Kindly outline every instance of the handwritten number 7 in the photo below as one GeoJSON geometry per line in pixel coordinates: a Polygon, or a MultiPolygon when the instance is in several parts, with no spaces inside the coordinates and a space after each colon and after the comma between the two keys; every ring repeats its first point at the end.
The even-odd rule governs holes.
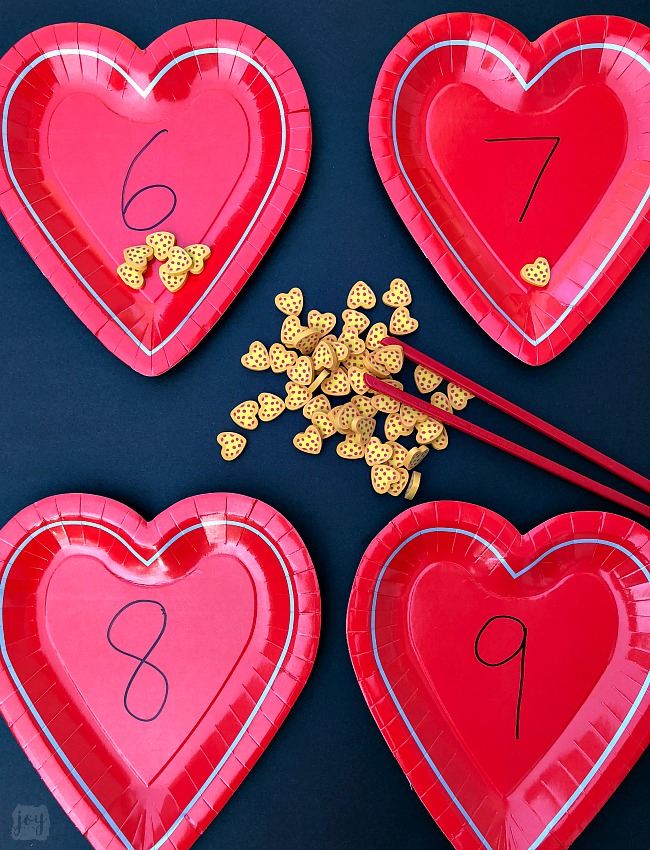
{"type": "Polygon", "coordinates": [[[491,143],[500,142],[544,141],[553,141],[553,145],[540,170],[535,180],[522,212],[519,218],[519,222],[522,222],[528,210],[541,178],[550,162],[560,142],[560,137],[550,136],[541,136],[537,137],[521,137],[491,138],[484,140],[491,143]]]}
{"type": "Polygon", "coordinates": [[[482,664],[486,666],[495,668],[500,667],[512,661],[518,656],[520,656],[520,678],[517,703],[516,716],[516,739],[519,740],[520,734],[520,718],[523,693],[525,668],[525,657],[526,653],[528,629],[522,621],[517,618],[505,615],[501,615],[490,618],[483,626],[476,637],[474,650],[477,660],[482,664]],[[484,659],[479,652],[479,644],[484,632],[488,629],[491,624],[499,620],[508,620],[517,623],[521,628],[522,637],[519,645],[512,654],[502,660],[491,662],[484,659]]]}
{"type": "Polygon", "coordinates": [[[171,187],[163,184],[153,184],[145,186],[140,189],[127,199],[126,198],[127,187],[133,168],[138,160],[156,140],[160,136],[168,132],[168,130],[164,129],[157,132],[141,149],[134,157],[129,167],[123,184],[121,196],[121,212],[124,224],[131,230],[141,232],[154,230],[170,217],[176,208],[177,202],[177,195],[171,187]],[[145,226],[136,226],[129,223],[127,216],[130,208],[134,201],[144,193],[156,189],[163,190],[170,195],[171,208],[157,221],[150,223],[145,226]]]}

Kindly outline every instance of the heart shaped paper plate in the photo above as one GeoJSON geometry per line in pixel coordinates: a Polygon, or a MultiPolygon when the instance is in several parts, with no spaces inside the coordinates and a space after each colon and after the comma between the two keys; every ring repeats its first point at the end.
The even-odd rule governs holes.
{"type": "Polygon", "coordinates": [[[591,16],[564,22],[532,43],[506,23],[484,15],[459,13],[435,17],[415,27],[386,58],[375,88],[369,124],[372,151],[380,176],[401,218],[444,282],[479,325],[505,349],[532,366],[547,362],[566,348],[602,309],[650,243],[650,150],[646,141],[650,113],[650,29],[629,20],[610,16],[591,16]]]}
{"type": "Polygon", "coordinates": [[[203,20],[176,27],[142,50],[119,33],[90,24],[51,25],[26,36],[0,60],[0,103],[2,111],[2,151],[0,173],[0,209],[35,262],[69,306],[108,349],[138,372],[155,376],[173,367],[207,334],[238,293],[277,234],[303,187],[311,151],[310,115],[305,92],[293,64],[274,42],[253,27],[227,20],[203,20]],[[130,289],[116,274],[126,248],[142,244],[149,233],[163,230],[173,233],[179,246],[206,244],[212,252],[201,274],[192,274],[180,290],[172,293],[163,284],[156,268],[150,266],[142,289],[130,289]]]}
{"type": "Polygon", "coordinates": [[[222,493],[197,496],[174,505],[149,523],[122,504],[89,494],[49,497],[20,512],[0,533],[0,635],[0,709],[20,745],[69,816],[97,850],[187,850],[233,794],[284,720],[310,673],[316,651],[320,624],[320,596],[312,562],[296,530],[270,506],[243,496],[222,493]]]}
{"type": "Polygon", "coordinates": [[[523,537],[500,516],[469,503],[443,502],[420,505],[401,514],[370,543],[357,572],[348,609],[348,642],[355,671],[372,714],[388,744],[427,809],[457,850],[548,850],[568,847],[610,796],[650,741],[650,625],[646,616],[650,591],[650,534],[639,525],[614,514],[572,513],[550,519],[523,537]]]}

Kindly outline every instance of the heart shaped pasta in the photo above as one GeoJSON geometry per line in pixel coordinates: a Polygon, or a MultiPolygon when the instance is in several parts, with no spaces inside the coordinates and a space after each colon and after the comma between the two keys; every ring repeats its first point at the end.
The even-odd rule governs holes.
{"type": "Polygon", "coordinates": [[[299,316],[303,308],[303,293],[299,288],[295,287],[285,293],[279,293],[275,298],[275,306],[282,312],[289,316],[299,316]]]}
{"type": "Polygon", "coordinates": [[[336,450],[338,455],[345,459],[360,459],[364,457],[365,452],[365,448],[356,435],[347,435],[344,440],[339,443],[336,450]]]}
{"type": "Polygon", "coordinates": [[[410,289],[404,280],[397,278],[390,282],[389,290],[383,294],[382,299],[383,303],[394,308],[411,305],[412,299],[410,289]]]}
{"type": "Polygon", "coordinates": [[[319,454],[322,448],[322,436],[317,426],[312,424],[308,426],[304,432],[300,432],[294,436],[293,443],[296,448],[305,453],[312,454],[319,454]]]}
{"type": "Polygon", "coordinates": [[[217,437],[217,442],[221,447],[221,457],[227,461],[231,461],[240,456],[247,444],[247,440],[244,436],[234,432],[221,432],[217,437]]]}
{"type": "Polygon", "coordinates": [[[419,324],[417,320],[411,316],[408,307],[402,305],[394,311],[391,317],[389,326],[391,334],[396,335],[404,335],[409,334],[417,330],[419,324]]]}
{"type": "Polygon", "coordinates": [[[547,285],[551,278],[551,273],[550,266],[547,260],[542,257],[538,257],[534,263],[525,265],[521,270],[520,274],[522,279],[526,282],[538,287],[543,287],[547,285]]]}
{"type": "Polygon", "coordinates": [[[368,442],[365,449],[365,458],[368,465],[371,466],[389,463],[393,455],[393,447],[388,443],[382,443],[377,437],[372,437],[368,442]]]}
{"type": "Polygon", "coordinates": [[[267,392],[263,392],[258,395],[259,411],[258,416],[260,421],[266,422],[271,421],[278,417],[285,409],[285,402],[278,396],[272,393],[267,392]]]}
{"type": "Polygon", "coordinates": [[[388,493],[392,484],[400,481],[401,476],[398,470],[388,465],[372,465],[370,470],[371,474],[371,482],[374,490],[380,494],[388,493]]]}
{"type": "Polygon", "coordinates": [[[286,408],[289,410],[297,410],[304,406],[312,397],[310,392],[307,387],[289,381],[285,386],[287,396],[285,400],[286,408]]]}
{"type": "Polygon", "coordinates": [[[368,284],[363,281],[359,281],[353,285],[348,295],[347,306],[351,309],[356,310],[360,308],[365,309],[372,309],[376,303],[376,296],[368,284]]]}
{"type": "Polygon", "coordinates": [[[249,345],[249,351],[241,357],[241,362],[244,367],[254,371],[263,371],[269,368],[271,364],[269,354],[264,344],[258,341],[255,341],[249,345]]]}
{"type": "Polygon", "coordinates": [[[259,405],[257,401],[249,400],[241,403],[232,410],[230,415],[233,421],[242,428],[249,430],[255,430],[258,426],[257,416],[259,409],[259,405]]]}
{"type": "Polygon", "coordinates": [[[324,393],[334,396],[343,396],[349,394],[350,390],[350,384],[347,372],[343,368],[339,368],[328,377],[324,381],[321,386],[324,393]]]}
{"type": "Polygon", "coordinates": [[[274,373],[279,374],[286,371],[297,359],[297,355],[294,351],[289,351],[280,343],[273,343],[269,352],[269,356],[271,368],[274,373]]]}

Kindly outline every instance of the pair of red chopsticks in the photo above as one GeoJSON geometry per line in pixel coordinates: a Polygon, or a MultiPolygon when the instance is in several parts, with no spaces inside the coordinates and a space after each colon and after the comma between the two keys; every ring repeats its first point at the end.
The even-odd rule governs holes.
{"type": "MultiPolygon", "coordinates": [[[[377,377],[367,374],[364,379],[369,387],[432,417],[448,426],[455,428],[527,462],[610,500],[650,519],[650,506],[630,497],[520,445],[449,413],[425,401],[386,383],[377,377]]],[[[382,345],[399,345],[403,350],[405,358],[439,375],[471,393],[478,398],[516,419],[646,492],[650,494],[650,480],[629,468],[516,405],[438,362],[399,340],[389,337],[382,340],[382,345]]]]}

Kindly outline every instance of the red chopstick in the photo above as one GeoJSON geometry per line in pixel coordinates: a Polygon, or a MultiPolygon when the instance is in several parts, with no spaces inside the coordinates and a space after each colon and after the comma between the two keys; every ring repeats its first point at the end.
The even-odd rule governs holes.
{"type": "MultiPolygon", "coordinates": [[[[468,421],[447,412],[409,393],[398,389],[367,373],[364,380],[371,389],[385,394],[422,412],[451,427],[455,428],[499,449],[620,505],[650,519],[650,506],[615,490],[565,466],[468,421]]],[[[389,344],[401,345],[409,359],[416,359],[409,356],[411,351],[417,356],[417,362],[451,380],[480,398],[488,391],[411,348],[396,340],[391,340],[389,344]]],[[[532,416],[516,406],[511,405],[525,416],[532,416]]],[[[600,455],[585,444],[576,441],[583,447],[600,455]]],[[[489,393],[501,402],[509,403],[494,394],[489,393]]],[[[556,429],[562,436],[574,440],[568,435],[556,429]]],[[[613,464],[617,463],[603,455],[602,457],[613,464]]],[[[543,420],[533,417],[542,425],[546,426],[543,420]]],[[[517,416],[522,421],[527,421],[517,416]]]]}
{"type": "Polygon", "coordinates": [[[573,451],[646,492],[650,493],[650,479],[645,477],[531,413],[433,359],[395,338],[387,337],[381,343],[385,345],[399,345],[403,350],[406,358],[424,367],[441,375],[447,380],[460,386],[487,403],[573,451]]]}

